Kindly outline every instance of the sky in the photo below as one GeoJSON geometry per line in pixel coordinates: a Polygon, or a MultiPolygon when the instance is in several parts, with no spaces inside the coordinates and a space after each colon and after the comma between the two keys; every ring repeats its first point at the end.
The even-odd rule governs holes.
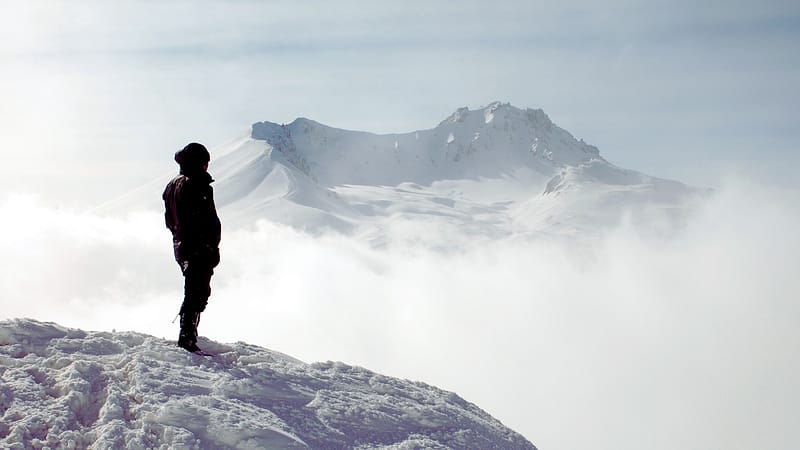
{"type": "Polygon", "coordinates": [[[772,184],[796,185],[793,167],[798,165],[800,78],[800,6],[795,2],[660,2],[615,1],[611,2],[461,1],[358,2],[352,1],[118,1],[3,1],[0,5],[0,123],[0,189],[36,193],[52,204],[86,207],[109,200],[173,169],[171,154],[191,140],[213,147],[246,132],[255,121],[289,122],[304,116],[335,127],[383,133],[433,128],[459,106],[480,107],[498,99],[519,107],[543,108],[560,127],[600,148],[601,155],[620,166],[701,186],[714,186],[728,174],[743,171],[772,184]]]}
{"type": "Polygon", "coordinates": [[[290,122],[301,115],[335,127],[385,133],[432,128],[461,105],[476,108],[497,100],[544,110],[555,123],[600,149],[601,156],[622,167],[716,189],[717,194],[677,238],[664,241],[623,227],[585,250],[550,242],[463,242],[463,252],[448,255],[429,248],[377,248],[337,235],[314,236],[266,222],[251,230],[225,230],[222,261],[200,333],[218,341],[247,341],[308,361],[341,360],[389,375],[421,380],[458,393],[546,449],[797,448],[798,325],[796,255],[800,252],[797,167],[800,138],[800,5],[796,2],[532,2],[176,1],[0,1],[0,255],[0,318],[29,317],[92,330],[132,329],[173,340],[178,326],[169,322],[177,311],[182,285],[160,211],[136,212],[126,217],[98,216],[91,208],[177,170],[171,155],[189,141],[200,141],[213,148],[246,132],[254,121],[290,122]]]}

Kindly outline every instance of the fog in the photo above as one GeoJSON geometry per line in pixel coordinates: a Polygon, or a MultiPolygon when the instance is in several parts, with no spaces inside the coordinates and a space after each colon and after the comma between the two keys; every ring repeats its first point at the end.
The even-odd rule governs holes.
{"type": "MultiPolygon", "coordinates": [[[[721,187],[679,234],[667,240],[627,225],[593,241],[565,241],[508,239],[476,243],[465,238],[457,250],[444,251],[406,244],[409,236],[390,236],[401,245],[378,249],[343,235],[313,236],[265,221],[248,230],[223,230],[222,262],[214,278],[212,298],[200,324],[200,334],[221,342],[244,341],[288,354],[305,361],[340,360],[389,375],[423,381],[459,393],[544,449],[623,449],[796,448],[800,443],[798,404],[800,313],[797,256],[800,252],[798,191],[757,186],[740,180],[721,187]]],[[[28,317],[91,330],[133,330],[176,340],[178,327],[172,323],[182,298],[182,280],[160,212],[143,212],[115,218],[48,208],[31,196],[7,195],[0,204],[0,254],[4,255],[0,281],[0,318],[28,317]]]]}

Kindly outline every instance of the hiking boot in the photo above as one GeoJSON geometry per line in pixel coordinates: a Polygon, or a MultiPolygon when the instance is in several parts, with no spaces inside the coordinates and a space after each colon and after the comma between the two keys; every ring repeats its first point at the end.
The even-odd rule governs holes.
{"type": "Polygon", "coordinates": [[[200,349],[197,345],[197,327],[199,323],[200,313],[198,312],[187,312],[180,315],[181,318],[180,323],[180,332],[178,342],[178,346],[187,350],[187,351],[194,352],[200,351],[200,349]]]}

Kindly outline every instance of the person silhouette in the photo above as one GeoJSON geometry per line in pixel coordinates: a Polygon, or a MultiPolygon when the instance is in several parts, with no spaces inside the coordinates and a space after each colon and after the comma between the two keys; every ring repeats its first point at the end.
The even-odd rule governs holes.
{"type": "Polygon", "coordinates": [[[216,210],[211,183],[214,181],[207,171],[211,155],[203,144],[192,142],[176,153],[174,158],[181,168],[179,174],[168,183],[162,197],[165,204],[165,220],[167,228],[172,232],[174,255],[184,277],[184,298],[180,310],[180,330],[177,345],[191,352],[201,351],[197,344],[197,329],[201,314],[206,308],[211,292],[210,284],[214,269],[220,262],[219,244],[221,239],[221,224],[216,210]]]}

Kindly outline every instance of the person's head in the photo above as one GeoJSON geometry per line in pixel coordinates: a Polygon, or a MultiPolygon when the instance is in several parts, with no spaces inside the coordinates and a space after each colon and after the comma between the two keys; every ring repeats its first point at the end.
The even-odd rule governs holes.
{"type": "Polygon", "coordinates": [[[210,159],[210,155],[206,147],[201,144],[193,142],[188,144],[182,149],[175,153],[174,159],[179,165],[182,173],[189,173],[207,169],[210,159]]]}

